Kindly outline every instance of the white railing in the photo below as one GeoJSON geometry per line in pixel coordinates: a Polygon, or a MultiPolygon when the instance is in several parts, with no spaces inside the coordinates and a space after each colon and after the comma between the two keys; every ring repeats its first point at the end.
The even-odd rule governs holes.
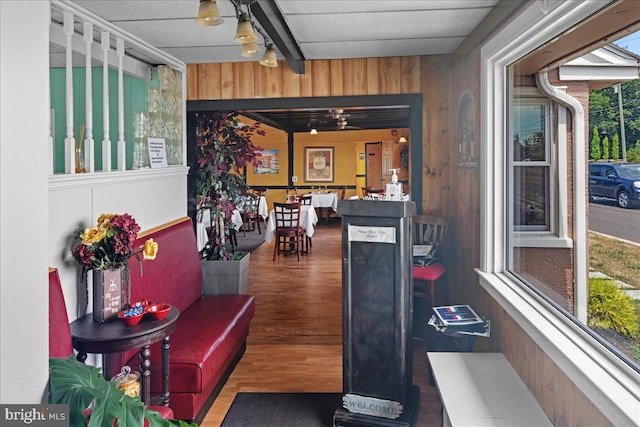
{"type": "MultiPolygon", "coordinates": [[[[66,98],[65,109],[66,115],[64,149],[64,175],[70,175],[112,172],[114,167],[111,163],[112,149],[109,124],[110,116],[109,106],[117,101],[118,137],[116,147],[117,171],[126,171],[126,147],[133,142],[125,140],[124,95],[124,73],[147,80],[151,79],[151,66],[127,54],[124,46],[153,59],[153,63],[161,63],[165,64],[178,72],[181,85],[181,141],[177,141],[180,162],[177,166],[186,166],[186,65],[182,62],[132,35],[94,14],[68,1],[51,0],[51,11],[50,42],[65,49],[65,92],[66,98]],[[73,52],[84,55],[85,79],[85,101],[86,129],[79,130],[86,135],[74,135],[73,52]],[[93,120],[94,100],[92,96],[92,60],[102,62],[103,77],[102,116],[103,135],[101,141],[94,141],[94,125],[93,120]],[[110,100],[109,95],[109,67],[117,69],[117,100],[110,100]],[[102,146],[102,171],[96,171],[95,152],[97,143],[102,146]],[[98,41],[94,36],[94,29],[101,36],[98,41]],[[83,34],[76,32],[78,28],[82,28],[83,34]]],[[[52,124],[50,155],[50,175],[54,174],[55,137],[52,124]]],[[[51,52],[52,64],[57,53],[51,52]]]]}

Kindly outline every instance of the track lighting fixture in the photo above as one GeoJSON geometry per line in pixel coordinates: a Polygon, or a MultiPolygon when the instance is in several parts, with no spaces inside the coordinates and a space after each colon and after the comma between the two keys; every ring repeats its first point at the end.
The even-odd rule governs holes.
{"type": "Polygon", "coordinates": [[[196,19],[196,23],[203,26],[213,26],[221,24],[223,21],[218,10],[216,0],[200,0],[199,7],[196,19]]]}
{"type": "MultiPolygon", "coordinates": [[[[238,23],[235,36],[235,41],[243,45],[241,53],[241,57],[252,57],[256,56],[259,50],[257,41],[256,31],[264,38],[265,52],[259,62],[262,65],[268,67],[277,67],[278,63],[275,51],[275,46],[264,30],[257,25],[252,19],[250,6],[258,0],[229,0],[234,7],[238,23]],[[246,11],[242,11],[243,6],[246,6],[246,11]]],[[[208,26],[218,25],[223,22],[217,7],[216,0],[199,0],[199,8],[196,21],[199,25],[208,26]]]]}

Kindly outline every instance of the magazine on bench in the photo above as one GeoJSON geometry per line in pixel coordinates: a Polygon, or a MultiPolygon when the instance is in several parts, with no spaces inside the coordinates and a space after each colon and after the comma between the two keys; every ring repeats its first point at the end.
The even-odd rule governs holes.
{"type": "Polygon", "coordinates": [[[428,324],[434,327],[439,332],[453,332],[465,334],[482,335],[487,335],[489,328],[489,323],[483,319],[468,305],[455,305],[453,306],[447,306],[433,307],[434,313],[428,324]]]}
{"type": "Polygon", "coordinates": [[[437,259],[433,245],[413,245],[413,264],[419,266],[426,267],[437,261],[437,259]]]}

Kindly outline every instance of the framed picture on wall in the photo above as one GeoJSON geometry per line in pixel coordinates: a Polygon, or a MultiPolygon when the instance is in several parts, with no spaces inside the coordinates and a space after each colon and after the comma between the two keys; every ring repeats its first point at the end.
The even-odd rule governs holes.
{"type": "Polygon", "coordinates": [[[305,162],[304,166],[305,174],[305,181],[310,182],[334,182],[334,147],[305,147],[305,162]]]}

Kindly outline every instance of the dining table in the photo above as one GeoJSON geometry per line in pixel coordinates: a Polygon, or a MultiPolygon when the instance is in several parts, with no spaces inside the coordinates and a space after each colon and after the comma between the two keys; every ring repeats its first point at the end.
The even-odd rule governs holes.
{"type": "MultiPolygon", "coordinates": [[[[208,240],[208,235],[206,230],[211,226],[210,210],[206,208],[204,209],[199,209],[198,211],[196,229],[196,235],[198,251],[201,251],[205,246],[208,240]]],[[[231,218],[231,224],[236,231],[241,230],[244,223],[243,220],[242,210],[239,208],[233,210],[231,218]]],[[[263,213],[261,212],[260,203],[258,208],[258,212],[263,218],[267,218],[266,209],[266,198],[263,204],[263,213]]],[[[261,197],[261,202],[264,197],[261,197]]]]}
{"type": "Polygon", "coordinates": [[[322,215],[325,209],[331,209],[335,212],[337,209],[338,197],[338,193],[334,192],[324,191],[320,191],[316,190],[311,192],[311,204],[314,208],[318,209],[318,214],[321,219],[323,217],[328,218],[329,214],[322,215]]]}
{"type": "MultiPolygon", "coordinates": [[[[299,224],[305,231],[306,237],[312,237],[314,233],[314,228],[318,221],[318,217],[314,208],[312,205],[300,205],[300,213],[299,224]]],[[[274,210],[271,210],[265,233],[265,241],[268,243],[272,242],[275,236],[275,214],[274,210]]]]}

